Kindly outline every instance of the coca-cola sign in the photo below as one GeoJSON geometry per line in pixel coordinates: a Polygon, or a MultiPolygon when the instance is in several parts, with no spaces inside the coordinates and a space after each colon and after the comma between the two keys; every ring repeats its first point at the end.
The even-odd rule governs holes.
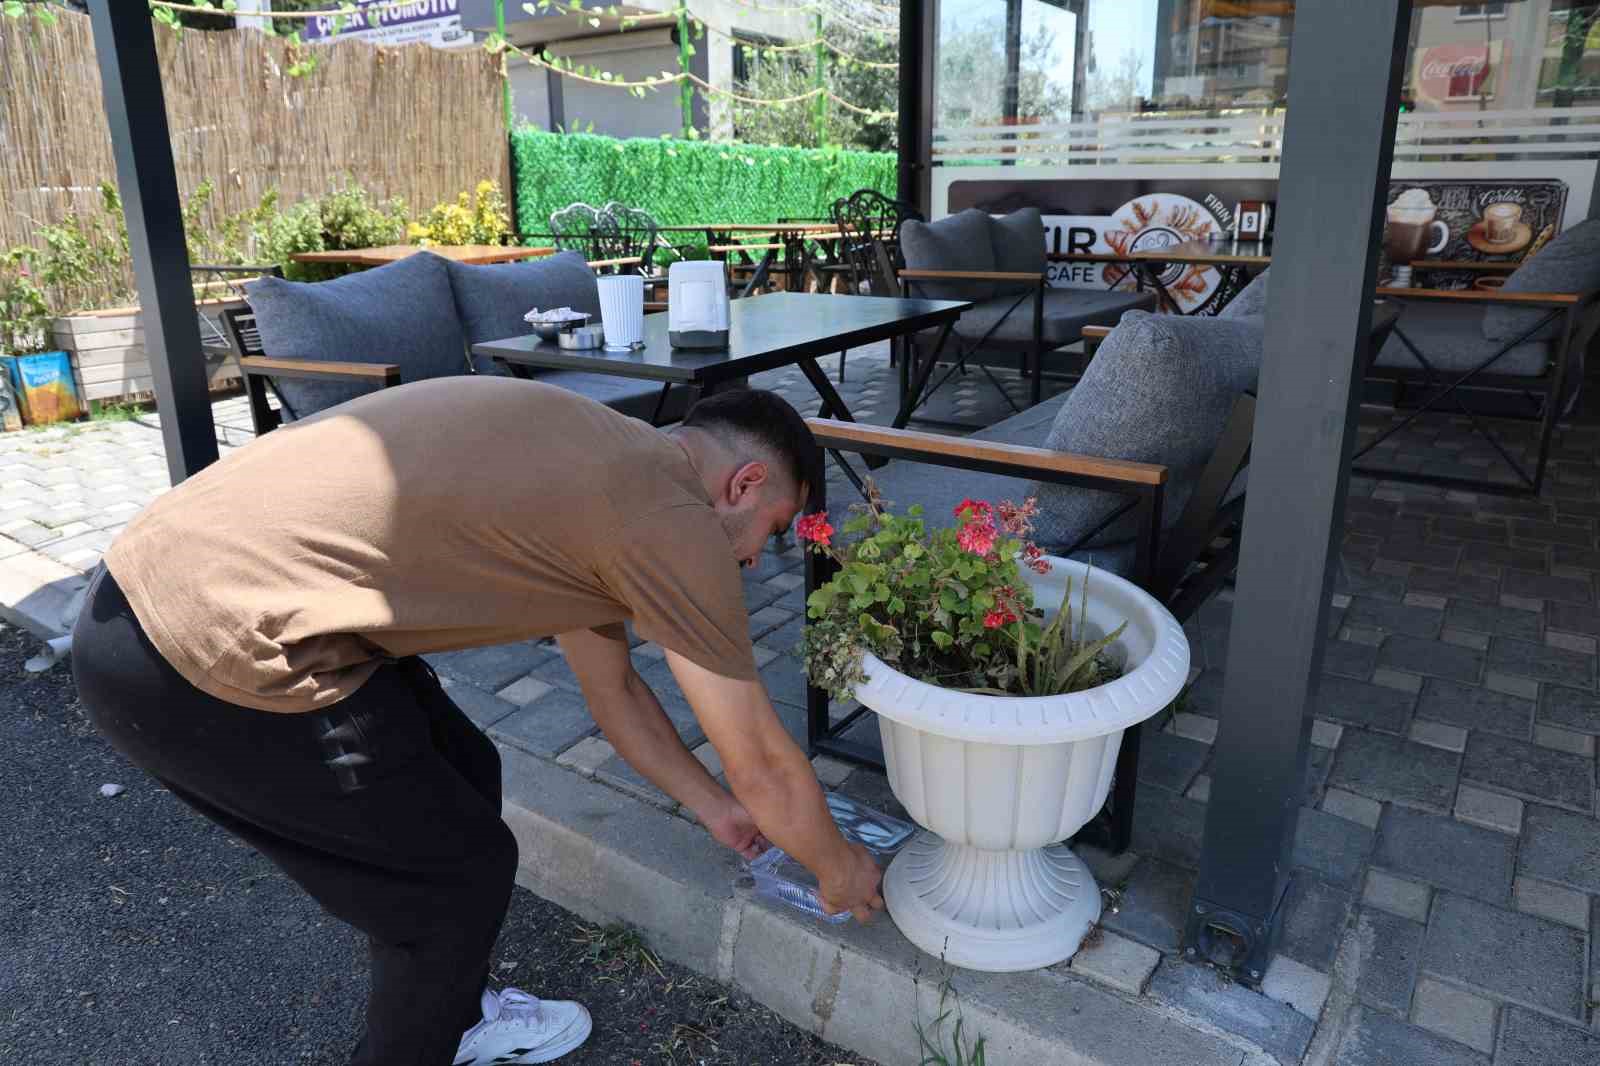
{"type": "Polygon", "coordinates": [[[1509,59],[1508,43],[1503,41],[1490,42],[1461,42],[1434,46],[1419,50],[1415,58],[1413,90],[1419,101],[1437,105],[1451,101],[1493,99],[1499,72],[1509,59]]]}

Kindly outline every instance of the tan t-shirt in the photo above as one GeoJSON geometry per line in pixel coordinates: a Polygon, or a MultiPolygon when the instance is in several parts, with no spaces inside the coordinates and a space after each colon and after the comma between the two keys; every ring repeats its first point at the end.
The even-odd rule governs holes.
{"type": "Polygon", "coordinates": [[[385,657],[440,652],[606,627],[630,620],[639,634],[725,677],[756,678],[737,560],[689,456],[671,436],[565,389],[506,378],[459,377],[388,388],[267,434],[170,491],[135,519],[104,557],[153,644],[176,670],[199,689],[226,701],[266,711],[301,712],[326,706],[355,692],[385,657]]]}

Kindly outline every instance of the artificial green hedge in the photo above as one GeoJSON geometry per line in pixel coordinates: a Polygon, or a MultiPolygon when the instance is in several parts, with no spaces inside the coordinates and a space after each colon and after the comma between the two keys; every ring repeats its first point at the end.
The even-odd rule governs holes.
{"type": "Polygon", "coordinates": [[[897,159],[893,154],[827,149],[803,149],[661,139],[618,139],[588,134],[557,134],[529,127],[516,130],[511,136],[517,229],[523,233],[547,233],[550,213],[577,201],[598,205],[614,200],[649,211],[662,224],[773,222],[784,218],[825,219],[834,200],[866,186],[894,195],[897,159]]]}

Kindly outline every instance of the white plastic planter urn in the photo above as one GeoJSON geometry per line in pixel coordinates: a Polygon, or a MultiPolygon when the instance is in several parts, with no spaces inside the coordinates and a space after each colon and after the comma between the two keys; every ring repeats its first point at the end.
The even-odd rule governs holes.
{"type": "Polygon", "coordinates": [[[1187,681],[1191,651],[1181,626],[1157,600],[1121,577],[1054,556],[1047,574],[1026,573],[1037,604],[1050,617],[1059,608],[1070,577],[1075,620],[1088,582],[1087,630],[1096,639],[1127,621],[1127,629],[1111,649],[1125,665],[1122,677],[1096,689],[1048,697],[1007,697],[972,694],[932,686],[900,673],[868,653],[856,698],[878,714],[890,787],[911,816],[924,830],[892,862],[883,881],[887,908],[902,933],[923,951],[969,969],[1003,972],[1041,968],[1071,957],[1101,914],[1100,890],[1086,867],[1063,842],[1099,812],[1108,797],[1123,731],[1169,705],[1187,681]]]}

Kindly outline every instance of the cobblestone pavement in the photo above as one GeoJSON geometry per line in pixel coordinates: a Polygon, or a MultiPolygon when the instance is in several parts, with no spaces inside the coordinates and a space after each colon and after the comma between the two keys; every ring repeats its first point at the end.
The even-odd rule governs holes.
{"type": "MultiPolygon", "coordinates": [[[[1176,715],[1144,736],[1133,852],[1115,858],[1084,849],[1102,884],[1122,891],[1098,942],[1072,962],[1075,973],[1261,1045],[1284,1063],[1458,1066],[1600,1065],[1600,826],[1596,805],[1597,668],[1600,487],[1600,428],[1560,433],[1545,494],[1534,501],[1361,478],[1353,480],[1289,889],[1276,954],[1258,994],[1181,961],[1178,942],[1195,880],[1222,699],[1232,604],[1226,591],[1187,624],[1197,671],[1176,715]]],[[[34,547],[79,567],[164,480],[158,451],[138,442],[143,426],[0,436],[0,556],[34,547]]],[[[599,735],[555,646],[529,642],[434,657],[454,697],[494,737],[671,810],[672,803],[631,770],[599,735]]],[[[744,582],[763,677],[788,728],[802,737],[804,685],[794,653],[802,627],[801,555],[792,545],[770,549],[744,582]]],[[[1478,472],[1497,460],[1459,425],[1443,420],[1403,431],[1377,457],[1398,467],[1444,461],[1478,472]]],[[[885,423],[894,410],[894,376],[880,353],[852,354],[843,393],[859,417],[885,423]]],[[[655,648],[642,644],[633,655],[690,746],[716,771],[721,770],[655,648]]],[[[940,393],[936,415],[988,423],[1010,412],[985,380],[972,374],[940,393]]],[[[898,808],[881,774],[818,758],[822,781],[890,811],[898,808]]],[[[758,381],[814,403],[797,370],[758,381]]],[[[1369,438],[1387,419],[1370,412],[1361,427],[1369,438]]]]}

